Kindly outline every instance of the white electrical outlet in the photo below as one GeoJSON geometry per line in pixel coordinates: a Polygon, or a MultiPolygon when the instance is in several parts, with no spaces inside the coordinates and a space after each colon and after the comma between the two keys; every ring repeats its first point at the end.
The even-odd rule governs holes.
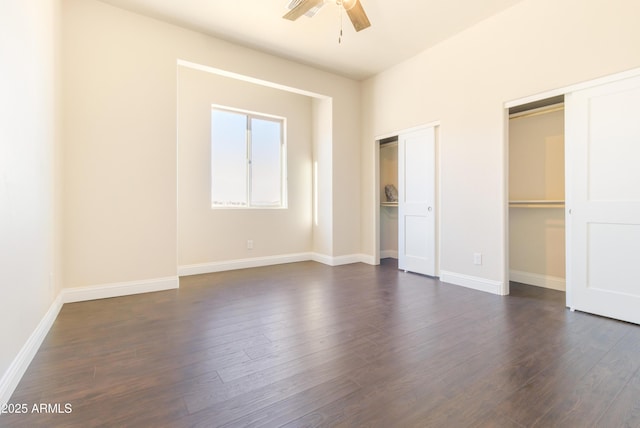
{"type": "Polygon", "coordinates": [[[474,253],[474,264],[477,265],[482,265],[482,253],[474,253]]]}
{"type": "Polygon", "coordinates": [[[253,240],[247,240],[247,249],[251,250],[252,248],[253,250],[253,244],[254,246],[253,240]]]}

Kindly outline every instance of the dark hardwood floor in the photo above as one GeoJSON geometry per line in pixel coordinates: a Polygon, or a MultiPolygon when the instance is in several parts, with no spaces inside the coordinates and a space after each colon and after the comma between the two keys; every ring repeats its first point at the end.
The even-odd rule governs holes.
{"type": "Polygon", "coordinates": [[[11,399],[12,404],[28,404],[28,414],[0,415],[0,427],[203,427],[226,426],[346,427],[359,426],[400,427],[640,427],[640,327],[565,309],[564,293],[512,283],[512,296],[501,297],[446,284],[430,278],[398,271],[393,260],[376,267],[361,264],[333,267],[307,262],[182,278],[179,290],[65,305],[42,346],[11,399]],[[32,413],[32,407],[41,403],[59,406],[60,413],[32,413]]]}

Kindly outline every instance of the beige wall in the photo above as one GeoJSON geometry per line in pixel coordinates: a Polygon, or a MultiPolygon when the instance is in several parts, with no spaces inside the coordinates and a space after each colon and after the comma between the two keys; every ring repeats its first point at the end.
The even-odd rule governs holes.
{"type": "MultiPolygon", "coordinates": [[[[590,1],[578,0],[526,0],[419,55],[363,83],[363,117],[362,180],[369,183],[373,174],[374,137],[433,121],[440,121],[441,256],[440,267],[444,271],[499,283],[505,280],[506,223],[505,164],[505,124],[504,102],[640,66],[640,27],[636,24],[640,11],[640,3],[635,0],[590,1]],[[473,252],[484,254],[483,265],[473,265],[473,252]]],[[[362,248],[368,254],[374,254],[374,186],[363,186],[362,205],[362,248]]]]}
{"type": "Polygon", "coordinates": [[[176,64],[170,54],[176,45],[156,22],[143,19],[98,2],[90,1],[64,0],[63,14],[64,78],[63,82],[64,194],[64,287],[75,287],[168,277],[176,274],[176,64]]]}
{"type": "Polygon", "coordinates": [[[178,265],[187,265],[257,257],[310,252],[312,248],[312,154],[311,133],[312,113],[310,97],[189,68],[179,66],[178,78],[178,265]],[[279,116],[286,118],[288,188],[288,207],[284,209],[211,209],[211,158],[210,141],[212,104],[279,116]],[[253,240],[254,249],[247,249],[246,241],[253,240]]]}
{"type": "MultiPolygon", "coordinates": [[[[6,393],[7,384],[3,378],[14,359],[50,307],[59,288],[55,251],[58,246],[56,200],[58,143],[57,139],[56,110],[58,83],[58,48],[59,2],[50,0],[0,1],[0,325],[0,393],[6,393]]],[[[0,404],[10,397],[0,396],[0,404]]]]}
{"type": "MultiPolygon", "coordinates": [[[[317,235],[331,235],[327,256],[350,254],[359,251],[359,197],[360,191],[359,158],[360,87],[357,82],[238,46],[116,8],[94,0],[64,0],[64,64],[65,209],[64,286],[74,287],[160,278],[176,275],[178,241],[176,144],[177,58],[325,96],[331,99],[330,159],[322,166],[325,194],[331,201],[330,221],[322,223],[317,235]],[[340,195],[330,186],[334,179],[341,182],[340,195]]],[[[238,257],[235,251],[229,258],[238,257]]],[[[215,258],[225,257],[221,252],[215,258]]]]}
{"type": "Polygon", "coordinates": [[[313,159],[316,170],[314,173],[313,206],[313,251],[320,254],[332,254],[333,248],[333,200],[332,196],[333,172],[330,166],[332,162],[332,131],[333,127],[332,112],[332,100],[314,98],[312,101],[313,115],[312,131],[313,135],[313,159]]]}

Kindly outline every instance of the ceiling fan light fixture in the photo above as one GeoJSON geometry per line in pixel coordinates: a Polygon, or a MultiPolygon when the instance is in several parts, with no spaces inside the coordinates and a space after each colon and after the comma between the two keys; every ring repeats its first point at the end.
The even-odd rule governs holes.
{"type": "MultiPolygon", "coordinates": [[[[321,1],[318,5],[314,6],[307,11],[304,15],[310,18],[316,15],[319,10],[323,7],[326,0],[325,1],[321,1]]],[[[302,0],[290,0],[286,7],[287,7],[288,10],[292,10],[300,5],[304,1],[302,0]]]]}
{"type": "Polygon", "coordinates": [[[324,4],[325,3],[322,3],[318,6],[316,6],[309,10],[305,15],[306,16],[310,18],[316,15],[317,12],[321,9],[324,4]]]}
{"type": "Polygon", "coordinates": [[[358,0],[338,0],[341,4],[345,10],[349,10],[353,8],[356,5],[357,1],[358,0]]]}

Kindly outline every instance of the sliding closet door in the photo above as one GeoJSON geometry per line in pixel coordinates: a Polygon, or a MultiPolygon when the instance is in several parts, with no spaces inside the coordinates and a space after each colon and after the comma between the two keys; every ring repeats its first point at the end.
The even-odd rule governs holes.
{"type": "Polygon", "coordinates": [[[567,255],[567,304],[574,309],[640,324],[640,78],[636,77],[572,93],[566,97],[567,244],[570,249],[567,255]]]}
{"type": "Polygon", "coordinates": [[[427,275],[435,276],[435,128],[430,128],[399,136],[398,145],[399,206],[398,210],[399,226],[399,258],[398,263],[399,269],[427,275]]]}

